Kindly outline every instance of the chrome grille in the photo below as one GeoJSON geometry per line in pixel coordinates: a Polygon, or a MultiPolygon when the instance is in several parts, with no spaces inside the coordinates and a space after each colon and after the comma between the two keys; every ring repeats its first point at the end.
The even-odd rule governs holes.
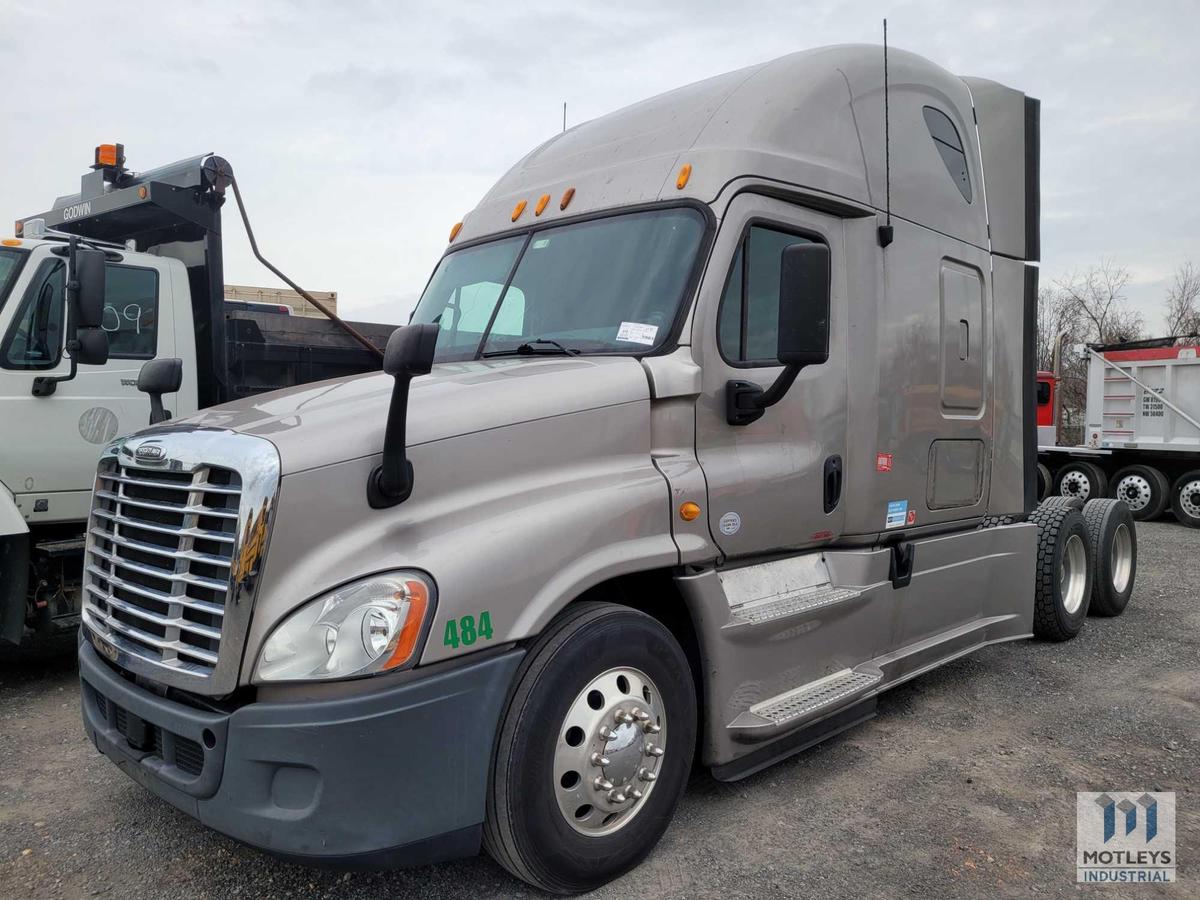
{"type": "Polygon", "coordinates": [[[235,562],[241,488],[240,474],[230,468],[201,464],[190,471],[160,470],[120,464],[116,458],[103,460],[97,474],[85,564],[84,597],[85,614],[113,645],[134,656],[202,676],[210,675],[218,663],[235,562]]]}

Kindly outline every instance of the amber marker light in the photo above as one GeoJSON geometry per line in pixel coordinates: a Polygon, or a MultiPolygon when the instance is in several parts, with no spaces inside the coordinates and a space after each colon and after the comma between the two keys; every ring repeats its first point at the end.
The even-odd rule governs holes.
{"type": "Polygon", "coordinates": [[[103,144],[95,147],[95,165],[99,166],[114,167],[118,165],[119,153],[118,144],[103,144]]]}
{"type": "Polygon", "coordinates": [[[14,226],[14,234],[18,237],[22,236],[23,230],[23,221],[17,220],[14,226]]]}
{"type": "Polygon", "coordinates": [[[679,508],[679,514],[682,520],[689,522],[693,521],[701,515],[701,508],[698,504],[689,501],[682,504],[679,508]]]}
{"type": "Polygon", "coordinates": [[[511,217],[511,221],[513,222],[517,221],[524,211],[527,205],[527,201],[521,200],[516,205],[513,210],[511,217]]]}
{"type": "Polygon", "coordinates": [[[570,187],[563,193],[560,203],[560,210],[565,210],[571,202],[575,193],[575,187],[570,187]]]}
{"type": "Polygon", "coordinates": [[[418,641],[428,606],[428,592],[425,584],[415,579],[408,579],[404,583],[406,597],[397,595],[396,600],[408,599],[409,604],[406,619],[391,655],[382,668],[386,670],[405,664],[411,657],[418,641]]]}
{"type": "Polygon", "coordinates": [[[460,232],[463,226],[463,222],[459,221],[452,226],[449,236],[449,242],[453,242],[460,232]]]}
{"type": "Polygon", "coordinates": [[[690,177],[692,171],[692,167],[690,163],[686,163],[680,168],[676,183],[676,187],[681,190],[686,186],[690,177]]]}
{"type": "Polygon", "coordinates": [[[550,194],[543,194],[538,201],[535,208],[535,216],[540,216],[545,209],[550,199],[550,194]]]}
{"type": "Polygon", "coordinates": [[[11,247],[17,247],[22,245],[22,241],[14,238],[15,239],[8,239],[0,240],[0,246],[11,247]]]}
{"type": "Polygon", "coordinates": [[[143,185],[139,187],[137,192],[139,199],[145,200],[148,195],[148,191],[147,187],[143,185]]]}

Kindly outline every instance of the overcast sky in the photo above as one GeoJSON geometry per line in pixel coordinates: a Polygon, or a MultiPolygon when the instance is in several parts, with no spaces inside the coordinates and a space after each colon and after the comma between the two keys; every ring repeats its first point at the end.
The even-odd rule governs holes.
{"type": "MultiPolygon", "coordinates": [[[[1129,296],[1153,330],[1161,329],[1161,297],[1177,264],[1200,260],[1200,8],[1196,0],[1127,2],[842,2],[527,3],[262,2],[0,2],[0,160],[0,223],[47,209],[55,195],[76,191],[96,143],[123,141],[131,168],[142,169],[203,152],[217,152],[233,163],[263,252],[306,288],[339,291],[340,311],[352,318],[402,323],[443,249],[448,231],[514,161],[560,128],[564,100],[571,125],[682,84],[798,50],[832,43],[877,42],[885,13],[892,45],[920,53],[956,73],[994,78],[1042,99],[1043,283],[1107,258],[1132,270],[1129,296]]],[[[226,282],[261,285],[278,283],[252,259],[237,221],[227,215],[226,282]]]]}

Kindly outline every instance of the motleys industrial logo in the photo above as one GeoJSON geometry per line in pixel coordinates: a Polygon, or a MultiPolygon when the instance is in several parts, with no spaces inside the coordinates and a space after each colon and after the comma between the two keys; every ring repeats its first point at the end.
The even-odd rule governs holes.
{"type": "Polygon", "coordinates": [[[1175,824],[1175,792],[1109,791],[1107,792],[1077,792],[1077,881],[1087,883],[1163,883],[1176,881],[1175,824]]]}

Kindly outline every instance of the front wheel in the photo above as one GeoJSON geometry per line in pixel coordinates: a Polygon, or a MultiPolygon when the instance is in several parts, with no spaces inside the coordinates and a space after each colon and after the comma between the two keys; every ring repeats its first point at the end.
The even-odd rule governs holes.
{"type": "Polygon", "coordinates": [[[1174,484],[1171,494],[1171,503],[1172,509],[1179,521],[1192,527],[1200,528],[1200,469],[1182,475],[1174,484]]]}
{"type": "Polygon", "coordinates": [[[666,830],[684,790],[691,767],[696,731],[696,698],[688,661],[677,641],[659,621],[637,611],[608,603],[577,603],[554,621],[532,646],[520,670],[501,725],[494,756],[484,835],[485,846],[494,859],[516,876],[544,890],[567,895],[594,889],[634,867],[651,851],[666,830]]]}

